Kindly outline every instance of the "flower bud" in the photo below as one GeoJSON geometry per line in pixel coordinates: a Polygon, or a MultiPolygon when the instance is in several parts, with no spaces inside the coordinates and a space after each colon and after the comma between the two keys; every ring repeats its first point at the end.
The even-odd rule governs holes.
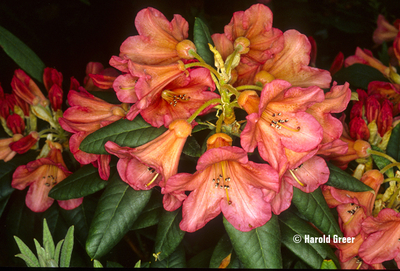
{"type": "Polygon", "coordinates": [[[249,114],[258,112],[258,108],[260,99],[255,91],[250,90],[246,90],[246,91],[241,92],[238,98],[238,104],[249,114]]]}
{"type": "Polygon", "coordinates": [[[61,109],[63,100],[63,92],[62,88],[58,85],[55,84],[50,88],[48,96],[53,110],[56,112],[57,110],[61,109]]]}
{"type": "Polygon", "coordinates": [[[367,151],[371,149],[371,145],[367,142],[363,140],[357,140],[354,142],[353,149],[355,150],[358,157],[359,158],[366,158],[370,156],[369,152],[367,151]]]}
{"type": "Polygon", "coordinates": [[[232,144],[232,138],[228,135],[224,133],[216,133],[209,137],[207,141],[207,150],[214,148],[216,148],[226,146],[231,146],[232,144]]]}
{"type": "Polygon", "coordinates": [[[254,79],[254,83],[256,84],[261,83],[262,85],[263,86],[268,83],[269,83],[275,79],[275,77],[271,74],[264,70],[262,70],[256,74],[254,79]]]}
{"type": "Polygon", "coordinates": [[[21,116],[17,114],[11,114],[13,115],[9,115],[7,119],[7,127],[10,128],[14,135],[15,134],[23,134],[25,130],[25,123],[21,116]]]}
{"type": "Polygon", "coordinates": [[[367,98],[366,103],[366,116],[369,123],[373,121],[373,120],[377,120],[379,112],[380,112],[380,106],[379,102],[376,97],[372,96],[371,96],[367,98]]]}
{"type": "Polygon", "coordinates": [[[377,120],[378,131],[381,136],[382,136],[389,130],[392,125],[393,119],[393,104],[389,101],[386,98],[382,103],[382,107],[379,113],[377,120]]]}
{"type": "Polygon", "coordinates": [[[32,131],[30,134],[22,138],[15,142],[10,143],[10,145],[9,145],[11,150],[17,152],[18,154],[22,154],[26,152],[30,149],[36,144],[39,139],[39,133],[35,131],[32,131]]]}
{"type": "Polygon", "coordinates": [[[365,121],[360,117],[356,117],[352,119],[349,124],[350,132],[350,136],[355,139],[359,139],[368,140],[370,136],[370,133],[367,125],[365,121]]]}
{"type": "Polygon", "coordinates": [[[245,54],[249,52],[250,48],[250,43],[249,39],[248,39],[244,37],[239,37],[235,40],[234,45],[234,49],[239,49],[238,52],[240,54],[245,54]]]}
{"type": "Polygon", "coordinates": [[[183,59],[193,59],[194,57],[190,52],[190,50],[194,50],[192,51],[196,52],[196,47],[192,41],[188,40],[182,40],[184,41],[180,41],[176,46],[176,50],[179,57],[183,59]]]}

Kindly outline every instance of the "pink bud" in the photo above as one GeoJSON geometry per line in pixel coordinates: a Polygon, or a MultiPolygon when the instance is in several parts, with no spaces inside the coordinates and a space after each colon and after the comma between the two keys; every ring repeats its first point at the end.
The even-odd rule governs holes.
{"type": "Polygon", "coordinates": [[[349,124],[350,132],[350,136],[355,139],[357,139],[368,140],[370,136],[370,133],[366,123],[361,117],[356,117],[352,119],[349,124]]]}
{"type": "Polygon", "coordinates": [[[14,135],[15,134],[23,134],[25,129],[25,123],[23,119],[17,114],[12,114],[8,116],[6,121],[7,123],[7,127],[10,128],[14,135]]]}
{"type": "Polygon", "coordinates": [[[11,150],[17,152],[18,154],[22,154],[26,152],[34,146],[39,139],[39,133],[35,131],[32,131],[30,134],[22,138],[15,142],[10,143],[10,145],[9,145],[11,150]]]}

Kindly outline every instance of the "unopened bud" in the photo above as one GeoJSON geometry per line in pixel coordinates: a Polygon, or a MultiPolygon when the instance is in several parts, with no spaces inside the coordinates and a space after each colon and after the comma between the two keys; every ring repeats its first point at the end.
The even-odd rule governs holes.
{"type": "Polygon", "coordinates": [[[228,135],[224,133],[216,133],[209,137],[207,141],[207,150],[209,149],[221,147],[226,146],[231,146],[233,141],[231,137],[228,135]]]}
{"type": "Polygon", "coordinates": [[[249,114],[258,112],[258,108],[260,99],[256,92],[251,90],[248,90],[241,92],[238,98],[238,103],[240,107],[241,107],[249,114]]]}
{"type": "Polygon", "coordinates": [[[250,42],[247,38],[243,37],[239,37],[235,40],[234,45],[234,49],[238,49],[238,53],[241,54],[245,54],[249,52],[250,48],[249,49],[250,43],[250,42]]]}
{"type": "Polygon", "coordinates": [[[190,50],[194,50],[192,51],[196,52],[196,47],[192,41],[188,40],[183,40],[176,45],[176,50],[179,57],[185,59],[193,59],[194,57],[190,52],[190,50]]]}
{"type": "Polygon", "coordinates": [[[264,70],[262,70],[256,74],[254,79],[254,83],[256,84],[261,83],[262,85],[263,86],[268,83],[269,83],[275,79],[275,77],[271,74],[264,70]]]}

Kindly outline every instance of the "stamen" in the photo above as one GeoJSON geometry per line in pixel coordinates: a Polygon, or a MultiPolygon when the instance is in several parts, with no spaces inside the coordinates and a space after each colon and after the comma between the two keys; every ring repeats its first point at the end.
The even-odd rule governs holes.
{"type": "Polygon", "coordinates": [[[176,95],[176,93],[172,91],[168,90],[163,90],[161,96],[162,98],[171,105],[175,107],[176,106],[178,102],[188,102],[190,99],[190,97],[185,94],[182,94],[176,95]]]}
{"type": "Polygon", "coordinates": [[[295,174],[294,174],[292,170],[289,170],[289,171],[295,180],[303,187],[307,186],[306,185],[299,181],[299,180],[295,174]]]}
{"type": "Polygon", "coordinates": [[[157,173],[152,179],[149,183],[146,184],[146,187],[150,186],[157,178],[159,175],[159,173],[157,173]]]}
{"type": "Polygon", "coordinates": [[[270,111],[272,110],[267,108],[262,114],[262,118],[266,121],[270,123],[270,126],[279,130],[282,128],[284,128],[288,130],[293,132],[297,132],[301,130],[300,126],[298,126],[295,128],[290,127],[282,124],[288,122],[289,122],[289,118],[284,118],[274,119],[274,117],[284,115],[280,112],[276,113],[270,111]],[[278,124],[279,122],[279,126],[278,124]]]}

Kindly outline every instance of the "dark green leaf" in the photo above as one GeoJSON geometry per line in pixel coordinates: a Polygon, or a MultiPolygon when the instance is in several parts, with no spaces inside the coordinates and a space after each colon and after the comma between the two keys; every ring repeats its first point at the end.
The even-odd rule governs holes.
{"type": "Polygon", "coordinates": [[[280,214],[279,221],[281,232],[281,239],[282,243],[309,266],[315,269],[319,269],[326,258],[332,259],[338,267],[339,265],[339,261],[330,247],[328,243],[320,242],[311,243],[310,238],[321,237],[321,234],[312,226],[306,221],[302,219],[290,210],[288,210],[280,214]],[[306,237],[308,241],[306,244],[305,239],[306,237]]]}
{"type": "Polygon", "coordinates": [[[328,162],[327,162],[330,172],[329,180],[325,184],[339,189],[356,192],[363,192],[372,190],[372,188],[371,188],[349,174],[339,168],[328,162]]]}
{"type": "Polygon", "coordinates": [[[335,73],[333,77],[333,81],[335,81],[339,84],[343,84],[346,82],[348,82],[352,88],[357,88],[368,89],[368,84],[372,81],[384,81],[388,82],[388,81],[379,70],[367,65],[357,63],[342,69],[335,73]]]}
{"type": "MultiPolygon", "coordinates": [[[[392,162],[385,158],[381,156],[372,154],[371,157],[372,155],[373,160],[379,169],[380,170],[384,168],[386,166],[392,163],[392,162]]],[[[394,175],[393,168],[391,168],[384,173],[389,177],[394,177],[394,175]]],[[[374,151],[378,151],[384,153],[380,148],[374,145],[371,145],[371,147],[374,151]]]]}
{"type": "Polygon", "coordinates": [[[211,257],[213,253],[214,248],[212,247],[202,251],[198,254],[193,257],[188,261],[187,266],[189,268],[208,268],[209,266],[211,257]]]}
{"type": "Polygon", "coordinates": [[[239,259],[235,251],[233,249],[233,252],[232,252],[229,265],[226,267],[229,269],[244,269],[244,265],[239,259]]]}
{"type": "Polygon", "coordinates": [[[98,259],[112,249],[122,238],[129,230],[134,222],[145,207],[151,195],[152,190],[141,191],[137,191],[133,189],[127,184],[120,179],[119,175],[116,172],[109,181],[110,182],[99,200],[98,205],[93,218],[86,243],[86,250],[89,256],[93,259],[98,259]]]}
{"type": "Polygon", "coordinates": [[[230,238],[233,247],[240,261],[244,264],[245,268],[282,268],[282,259],[280,251],[281,242],[280,241],[280,233],[277,216],[272,215],[271,219],[264,225],[247,232],[243,232],[236,229],[227,221],[225,217],[223,219],[224,226],[230,238]]]}
{"type": "Polygon", "coordinates": [[[8,56],[12,58],[19,66],[22,69],[32,77],[42,83],[43,77],[43,72],[45,68],[44,64],[36,54],[25,44],[19,39],[7,30],[0,26],[0,45],[8,56]]]}
{"type": "MultiPolygon", "coordinates": [[[[91,163],[87,165],[85,165],[52,188],[49,193],[49,197],[51,197],[57,200],[66,200],[76,198],[84,197],[88,195],[92,194],[104,188],[109,182],[101,179],[98,172],[98,168],[94,167],[91,163]]],[[[114,173],[116,165],[110,163],[110,175],[114,173]]]]}
{"type": "Polygon", "coordinates": [[[139,216],[133,224],[131,228],[131,230],[141,229],[155,225],[159,222],[161,214],[163,209],[162,202],[162,195],[159,193],[152,193],[152,195],[148,203],[141,214],[139,216]]]}
{"type": "Polygon", "coordinates": [[[187,155],[193,157],[200,157],[202,153],[201,151],[201,147],[197,141],[194,137],[188,137],[182,152],[187,155]]]}
{"type": "Polygon", "coordinates": [[[179,245],[176,249],[176,250],[171,253],[168,257],[162,260],[158,259],[160,260],[153,261],[150,265],[151,268],[186,268],[186,264],[185,251],[182,245],[179,245]]]}
{"type": "Polygon", "coordinates": [[[333,236],[334,235],[343,236],[337,221],[332,214],[328,206],[322,193],[320,187],[311,193],[306,193],[295,187],[293,187],[293,195],[292,202],[303,216],[310,222],[312,223],[325,234],[333,236]]]}
{"type": "Polygon", "coordinates": [[[107,260],[106,267],[109,268],[119,268],[123,267],[122,265],[116,262],[108,261],[107,260]]]}
{"type": "Polygon", "coordinates": [[[386,153],[397,161],[400,161],[400,126],[399,124],[397,125],[392,130],[391,135],[387,146],[386,153]]]}
{"type": "Polygon", "coordinates": [[[69,225],[75,225],[75,234],[77,239],[80,244],[84,247],[86,242],[91,222],[96,209],[97,201],[93,195],[84,197],[82,204],[75,208],[71,210],[65,210],[61,208],[60,210],[62,215],[69,225]]]}
{"type": "Polygon", "coordinates": [[[208,43],[209,44],[214,45],[208,28],[206,24],[199,18],[195,18],[194,28],[193,33],[194,41],[195,47],[196,45],[197,52],[203,59],[206,63],[212,66],[214,66],[214,56],[212,52],[210,51],[208,43]]]}
{"type": "Polygon", "coordinates": [[[211,258],[209,267],[212,268],[218,268],[220,265],[223,259],[225,259],[228,255],[232,253],[233,249],[229,236],[225,233],[218,242],[214,250],[211,258]]]}
{"type": "Polygon", "coordinates": [[[162,252],[159,254],[159,258],[161,261],[169,256],[178,246],[181,242],[184,236],[185,232],[180,229],[179,224],[182,219],[181,209],[179,208],[177,211],[170,212],[163,210],[158,226],[157,231],[155,246],[155,253],[162,252]]]}
{"type": "Polygon", "coordinates": [[[104,127],[89,135],[83,140],[80,146],[80,150],[90,153],[101,154],[108,154],[104,147],[105,143],[109,141],[114,142],[120,146],[135,147],[142,145],[156,138],[166,131],[166,127],[161,127],[159,128],[153,127],[139,116],[134,119],[135,120],[130,121],[126,119],[121,119],[104,127]]]}

